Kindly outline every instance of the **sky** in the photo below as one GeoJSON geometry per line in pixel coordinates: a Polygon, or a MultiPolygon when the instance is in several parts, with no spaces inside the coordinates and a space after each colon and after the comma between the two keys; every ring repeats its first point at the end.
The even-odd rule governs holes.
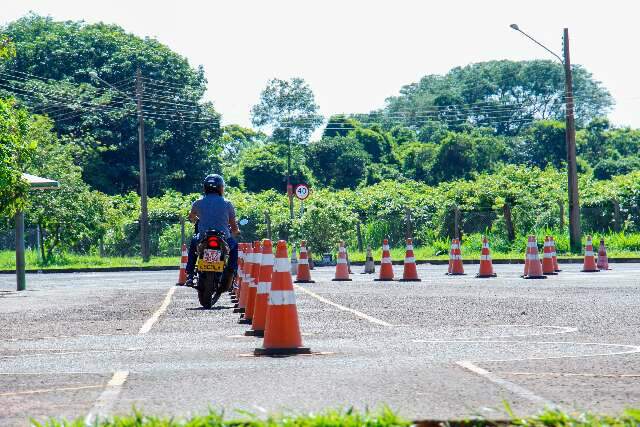
{"type": "Polygon", "coordinates": [[[616,124],[640,127],[640,85],[638,79],[640,60],[638,53],[640,2],[624,0],[597,1],[593,0],[483,0],[412,1],[406,0],[304,0],[165,1],[159,0],[2,0],[2,26],[31,11],[61,20],[114,23],[137,35],[154,37],[188,59],[193,66],[203,65],[209,83],[206,96],[223,116],[223,124],[235,123],[250,126],[250,108],[258,102],[260,93],[270,78],[302,77],[309,83],[323,114],[367,112],[383,106],[387,97],[397,95],[400,88],[428,74],[443,74],[453,67],[495,59],[554,59],[551,55],[509,27],[512,22],[556,52],[561,53],[563,27],[570,28],[571,62],[583,65],[610,90],[617,103],[609,118],[616,124]]]}

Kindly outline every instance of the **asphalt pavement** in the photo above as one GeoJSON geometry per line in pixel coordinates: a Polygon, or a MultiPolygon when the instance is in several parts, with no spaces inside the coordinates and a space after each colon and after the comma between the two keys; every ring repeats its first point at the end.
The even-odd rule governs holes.
{"type": "Polygon", "coordinates": [[[373,276],[360,274],[362,267],[354,267],[353,282],[332,282],[333,269],[320,267],[312,272],[317,283],[298,286],[296,296],[304,344],[314,350],[312,355],[281,358],[253,357],[252,352],[262,340],[242,335],[248,326],[239,324],[226,295],[212,310],[200,310],[194,289],[173,286],[178,272],[93,273],[28,275],[28,291],[15,292],[13,275],[0,275],[0,425],[28,425],[29,418],[98,416],[129,413],[133,407],[158,415],[188,415],[206,412],[208,408],[223,409],[228,415],[239,409],[261,415],[271,412],[302,412],[351,407],[374,409],[386,405],[413,419],[447,419],[480,416],[497,419],[506,417],[503,400],[519,415],[532,414],[546,407],[616,413],[630,406],[640,406],[640,264],[613,264],[611,272],[579,273],[580,265],[563,265],[564,271],[545,280],[521,280],[521,265],[496,265],[497,279],[474,279],[477,266],[466,266],[469,276],[445,276],[446,266],[418,266],[422,283],[374,282],[373,276]]]}

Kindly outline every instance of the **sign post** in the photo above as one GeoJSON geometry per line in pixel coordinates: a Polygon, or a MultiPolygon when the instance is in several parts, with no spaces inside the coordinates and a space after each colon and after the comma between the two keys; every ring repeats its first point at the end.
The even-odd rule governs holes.
{"type": "Polygon", "coordinates": [[[307,184],[301,183],[296,186],[294,192],[295,196],[301,201],[300,214],[302,216],[304,212],[304,200],[309,196],[310,192],[309,186],[307,184]]]}

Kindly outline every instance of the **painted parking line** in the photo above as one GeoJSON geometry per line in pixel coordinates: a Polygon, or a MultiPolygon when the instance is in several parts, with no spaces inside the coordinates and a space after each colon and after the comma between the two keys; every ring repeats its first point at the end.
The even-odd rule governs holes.
{"type": "Polygon", "coordinates": [[[394,325],[380,319],[376,318],[354,309],[338,304],[327,299],[313,292],[298,285],[294,285],[295,288],[316,299],[322,302],[344,311],[351,313],[355,315],[372,323],[387,327],[393,327],[394,325]]]}
{"type": "MultiPolygon", "coordinates": [[[[92,425],[97,419],[107,417],[118,398],[123,386],[129,376],[129,371],[116,371],[102,393],[86,416],[85,419],[85,424],[92,425]]],[[[172,286],[167,293],[161,305],[143,325],[137,334],[141,335],[148,333],[168,307],[175,292],[176,288],[172,286]]]]}
{"type": "Polygon", "coordinates": [[[455,364],[473,373],[478,375],[516,395],[533,403],[542,405],[550,409],[559,409],[558,405],[551,401],[538,395],[523,387],[499,377],[495,374],[480,367],[469,361],[460,361],[455,364]]]}

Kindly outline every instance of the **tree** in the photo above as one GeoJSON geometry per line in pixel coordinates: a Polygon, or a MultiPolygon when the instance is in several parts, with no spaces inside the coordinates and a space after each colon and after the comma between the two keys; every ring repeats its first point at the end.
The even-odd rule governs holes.
{"type": "Polygon", "coordinates": [[[550,164],[557,168],[561,167],[566,161],[566,144],[565,123],[557,121],[546,120],[536,122],[527,128],[519,144],[514,145],[514,150],[513,157],[519,162],[544,168],[550,164]]]}
{"type": "Polygon", "coordinates": [[[13,100],[0,100],[0,216],[11,216],[25,206],[29,188],[28,184],[21,179],[24,165],[30,161],[36,146],[36,141],[31,137],[32,131],[31,122],[32,120],[26,110],[17,108],[13,100]]]}
{"type": "Polygon", "coordinates": [[[308,145],[307,154],[307,164],[320,184],[335,188],[354,188],[358,186],[366,176],[366,169],[368,162],[368,154],[363,150],[358,141],[352,138],[344,137],[334,137],[332,138],[323,138],[319,141],[313,142],[308,145]]]}
{"type": "Polygon", "coordinates": [[[335,115],[331,116],[323,132],[323,138],[328,137],[342,136],[346,136],[352,130],[360,126],[360,123],[355,119],[348,117],[344,115],[335,115]]]}
{"type": "Polygon", "coordinates": [[[56,133],[71,137],[64,140],[83,148],[76,155],[76,160],[83,168],[83,178],[93,187],[111,194],[135,190],[138,186],[138,142],[137,119],[132,99],[135,95],[134,79],[136,68],[140,67],[144,85],[143,98],[149,191],[153,195],[170,188],[186,191],[196,190],[204,174],[216,166],[217,158],[211,156],[212,148],[219,136],[219,115],[210,103],[201,102],[207,85],[202,68],[193,69],[187,60],[154,39],[137,37],[114,25],[66,21],[61,22],[32,13],[5,26],[4,32],[15,44],[16,56],[1,64],[3,91],[12,93],[33,112],[46,114],[54,119],[56,133]],[[115,90],[94,78],[94,74],[120,89],[115,90]]]}
{"type": "Polygon", "coordinates": [[[263,144],[266,139],[266,135],[261,132],[248,128],[233,124],[222,128],[222,134],[220,138],[220,143],[222,151],[221,156],[222,160],[226,163],[232,163],[236,162],[243,151],[253,146],[263,144]]]}
{"type": "Polygon", "coordinates": [[[81,168],[73,164],[73,153],[75,147],[61,142],[52,130],[52,122],[41,116],[33,118],[31,137],[38,142],[37,156],[34,156],[28,167],[29,172],[58,180],[61,185],[59,190],[44,193],[40,192],[32,192],[29,197],[30,206],[25,217],[30,224],[39,224],[43,237],[42,255],[45,262],[49,262],[56,252],[74,249],[86,251],[90,248],[97,246],[98,241],[106,233],[107,225],[105,221],[106,200],[103,195],[90,189],[82,179],[81,168]]]}
{"type": "MultiPolygon", "coordinates": [[[[279,192],[286,190],[286,182],[284,178],[287,166],[284,153],[287,149],[278,144],[271,144],[260,146],[255,146],[244,151],[242,156],[239,161],[239,169],[243,177],[245,189],[251,192],[258,192],[271,189],[275,189],[279,192]]],[[[294,159],[292,173],[292,183],[305,182],[309,183],[309,172],[305,168],[302,159],[302,150],[295,148],[292,152],[292,158],[294,159]]]]}
{"type": "Polygon", "coordinates": [[[358,127],[348,135],[357,141],[371,157],[372,161],[376,163],[382,162],[392,151],[392,146],[390,142],[381,132],[376,131],[380,129],[370,129],[358,127]]]}
{"type": "Polygon", "coordinates": [[[262,127],[269,127],[280,137],[275,139],[280,142],[287,142],[282,140],[287,137],[291,143],[306,143],[313,131],[322,124],[322,116],[318,114],[319,107],[315,103],[313,92],[307,83],[302,78],[294,78],[288,81],[275,78],[268,82],[266,88],[262,91],[259,103],[252,108],[251,113],[253,126],[262,127]]]}
{"type": "MultiPolygon", "coordinates": [[[[387,123],[403,124],[417,130],[426,120],[436,120],[455,125],[464,122],[491,127],[501,134],[517,134],[533,119],[564,120],[564,72],[562,64],[547,60],[517,61],[502,60],[483,62],[454,68],[445,75],[427,75],[418,82],[402,87],[399,96],[388,98],[383,114],[387,123]]],[[[573,65],[573,77],[576,121],[578,126],[582,126],[594,118],[605,114],[613,103],[611,95],[586,69],[578,65],[573,65]]]]}

